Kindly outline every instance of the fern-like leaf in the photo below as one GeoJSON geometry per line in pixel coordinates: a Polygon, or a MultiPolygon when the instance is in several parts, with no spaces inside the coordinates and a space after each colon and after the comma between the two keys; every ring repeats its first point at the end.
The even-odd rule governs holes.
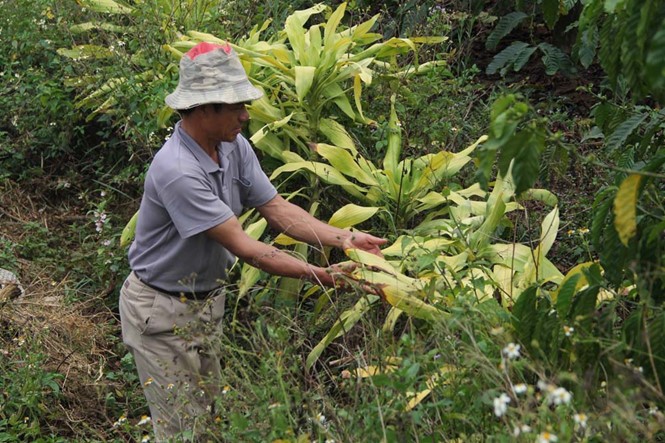
{"type": "Polygon", "coordinates": [[[560,0],[542,0],[541,4],[545,21],[549,29],[553,29],[557,22],[559,18],[560,10],[560,0]]]}
{"type": "Polygon", "coordinates": [[[500,41],[520,24],[527,16],[524,12],[516,11],[501,17],[496,27],[491,32],[486,41],[486,49],[490,50],[494,50],[500,41]]]}
{"type": "Polygon", "coordinates": [[[609,187],[600,192],[595,199],[592,208],[592,213],[593,215],[591,227],[591,238],[593,246],[597,250],[601,250],[601,239],[607,225],[607,218],[613,203],[614,198],[616,191],[616,187],[609,187]]]}
{"type": "Polygon", "coordinates": [[[606,148],[611,151],[623,147],[625,143],[630,136],[641,124],[647,118],[648,114],[640,112],[635,114],[634,114],[618,126],[609,137],[606,144],[606,148]]]}
{"type": "Polygon", "coordinates": [[[530,287],[521,294],[513,306],[513,324],[520,341],[526,344],[530,343],[537,324],[539,320],[536,307],[537,303],[537,287],[530,287]]]}
{"type": "Polygon", "coordinates": [[[519,59],[523,52],[528,51],[530,46],[527,42],[518,41],[512,43],[512,44],[494,56],[494,57],[486,69],[486,73],[489,75],[495,74],[500,70],[503,76],[509,68],[514,65],[515,61],[519,59]]]}
{"type": "Polygon", "coordinates": [[[537,46],[543,54],[542,60],[546,69],[546,74],[553,75],[560,71],[566,74],[572,74],[575,70],[568,56],[560,49],[548,43],[542,43],[537,46]]]}
{"type": "Polygon", "coordinates": [[[665,100],[665,25],[653,36],[646,56],[645,71],[646,81],[650,89],[657,98],[661,100],[665,100]]]}

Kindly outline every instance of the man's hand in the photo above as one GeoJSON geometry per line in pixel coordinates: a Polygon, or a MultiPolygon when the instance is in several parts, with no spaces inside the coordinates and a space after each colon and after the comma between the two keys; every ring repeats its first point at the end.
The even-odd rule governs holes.
{"type": "Polygon", "coordinates": [[[343,249],[355,248],[369,252],[378,256],[383,257],[383,254],[381,253],[380,246],[385,244],[388,240],[376,237],[366,233],[360,232],[351,232],[349,236],[343,241],[343,249]]]}

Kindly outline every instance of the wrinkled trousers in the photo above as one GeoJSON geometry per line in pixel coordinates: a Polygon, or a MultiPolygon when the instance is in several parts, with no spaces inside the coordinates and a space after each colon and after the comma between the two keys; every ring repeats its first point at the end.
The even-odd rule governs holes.
{"type": "Polygon", "coordinates": [[[226,295],[222,294],[200,301],[187,300],[162,293],[147,286],[131,272],[122,287],[119,304],[123,341],[133,356],[149,407],[157,442],[186,440],[204,432],[206,422],[212,417],[215,397],[220,389],[220,359],[218,341],[221,333],[226,295]]]}

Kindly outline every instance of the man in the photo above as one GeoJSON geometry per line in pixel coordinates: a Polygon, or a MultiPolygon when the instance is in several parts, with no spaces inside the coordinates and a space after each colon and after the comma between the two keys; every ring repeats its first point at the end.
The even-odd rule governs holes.
{"type": "Polygon", "coordinates": [[[135,239],[129,250],[129,261],[132,271],[121,289],[120,310],[123,340],[133,355],[150,409],[157,442],[163,441],[193,429],[198,419],[209,414],[220,370],[219,356],[210,345],[215,334],[220,334],[225,300],[223,282],[236,257],[271,274],[304,279],[326,286],[335,286],[335,266],[324,268],[308,264],[278,249],[247,236],[236,217],[249,207],[255,207],[272,227],[294,238],[318,246],[355,247],[378,254],[385,240],[363,233],[345,231],[326,224],[279,196],[262,169],[248,142],[240,133],[249,116],[245,106],[263,95],[249,81],[236,53],[228,46],[200,43],[185,54],[181,60],[179,84],[165,102],[182,116],[172,136],[155,156],[146,176],[135,239]]]}

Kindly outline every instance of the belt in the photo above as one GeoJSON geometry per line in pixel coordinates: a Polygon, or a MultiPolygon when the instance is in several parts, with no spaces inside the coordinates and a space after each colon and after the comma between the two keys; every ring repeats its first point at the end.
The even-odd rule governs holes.
{"type": "Polygon", "coordinates": [[[168,291],[153,285],[143,280],[134,274],[140,282],[154,290],[167,295],[180,298],[184,297],[189,300],[195,300],[197,301],[204,300],[211,296],[216,295],[221,288],[221,286],[207,291],[168,291]]]}

